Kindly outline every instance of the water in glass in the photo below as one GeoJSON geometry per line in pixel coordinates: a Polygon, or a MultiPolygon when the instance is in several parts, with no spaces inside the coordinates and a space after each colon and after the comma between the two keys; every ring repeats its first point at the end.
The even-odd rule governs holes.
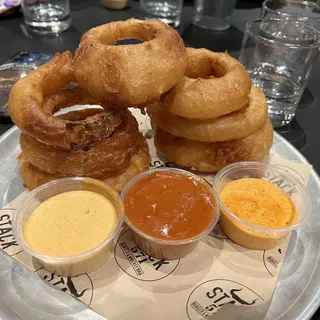
{"type": "Polygon", "coordinates": [[[69,0],[51,0],[47,1],[41,0],[22,0],[22,6],[25,23],[32,31],[45,34],[52,33],[58,33],[63,31],[67,29],[71,24],[70,9],[69,0]]]}
{"type": "Polygon", "coordinates": [[[295,115],[297,107],[303,93],[314,62],[318,54],[320,43],[320,33],[314,28],[296,21],[289,19],[267,19],[263,20],[251,21],[247,23],[240,53],[240,62],[244,64],[251,77],[254,84],[262,88],[266,96],[269,110],[269,115],[274,127],[279,127],[290,123],[295,115]]]}
{"type": "Polygon", "coordinates": [[[140,0],[141,11],[143,12],[143,17],[147,19],[159,19],[168,24],[174,27],[178,27],[180,23],[183,0],[169,0],[165,1],[157,0],[159,1],[149,0],[140,0]]]}
{"type": "Polygon", "coordinates": [[[314,27],[320,30],[320,6],[315,2],[310,1],[292,0],[265,0],[262,5],[261,11],[260,15],[261,19],[268,18],[274,18],[285,17],[298,20],[304,23],[314,27]]]}
{"type": "Polygon", "coordinates": [[[195,3],[194,9],[193,24],[201,28],[219,31],[222,31],[230,28],[231,19],[231,15],[236,3],[236,0],[196,0],[195,3]]]}

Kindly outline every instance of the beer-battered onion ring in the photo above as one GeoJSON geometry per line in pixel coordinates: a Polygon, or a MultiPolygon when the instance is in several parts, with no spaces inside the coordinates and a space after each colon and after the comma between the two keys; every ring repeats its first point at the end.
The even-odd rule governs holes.
{"type": "MultiPolygon", "coordinates": [[[[149,168],[149,154],[147,144],[145,140],[144,141],[143,146],[138,149],[136,154],[133,155],[129,163],[128,167],[124,168],[123,171],[117,173],[109,176],[104,179],[99,179],[104,181],[110,185],[116,190],[120,193],[127,182],[133,177],[139,173],[149,168]]],[[[62,175],[50,174],[40,170],[27,161],[21,153],[18,159],[20,166],[20,175],[24,183],[29,190],[32,190],[43,184],[47,183],[47,182],[61,178],[66,177],[62,175]]]]}
{"type": "Polygon", "coordinates": [[[249,95],[251,88],[251,80],[243,65],[226,53],[218,53],[203,49],[197,49],[187,48],[188,56],[188,63],[185,75],[176,86],[163,96],[163,103],[166,107],[167,111],[173,114],[187,118],[194,119],[212,119],[241,109],[246,106],[249,101],[249,95]]]}
{"type": "Polygon", "coordinates": [[[131,19],[124,21],[111,22],[91,29],[82,36],[79,47],[75,53],[74,66],[77,83],[101,101],[111,104],[125,107],[143,104],[156,99],[179,82],[185,71],[187,60],[187,53],[183,41],[180,36],[175,30],[159,20],[144,20],[131,19]],[[117,41],[130,38],[138,39],[146,42],[132,45],[116,45],[117,41]]]}
{"type": "MultiPolygon", "coordinates": [[[[21,132],[20,141],[21,150],[25,159],[40,170],[53,174],[84,176],[101,179],[107,175],[120,171],[127,166],[133,153],[137,145],[138,128],[138,124],[135,118],[127,110],[127,114],[121,125],[119,126],[111,137],[93,142],[92,144],[77,148],[67,149],[44,144],[31,137],[21,132]]],[[[88,110],[75,111],[70,114],[61,116],[74,119],[80,115],[85,116],[85,111],[92,113],[94,109],[86,109],[88,110]]],[[[94,110],[100,112],[99,108],[94,110]]]]}
{"type": "MultiPolygon", "coordinates": [[[[74,81],[72,54],[68,51],[61,54],[57,53],[52,60],[19,80],[12,88],[10,93],[8,111],[14,123],[24,132],[44,143],[67,148],[84,145],[96,140],[110,136],[114,131],[122,122],[122,114],[116,112],[112,110],[107,110],[103,113],[97,114],[84,120],[76,121],[65,120],[54,116],[49,110],[54,108],[45,102],[50,96],[57,95],[69,95],[69,90],[60,90],[74,81]]],[[[82,97],[90,95],[83,89],[76,89],[74,90],[81,96],[73,101],[80,103],[82,97]]],[[[90,100],[94,104],[101,104],[96,100],[91,97],[83,102],[90,100]]]]}
{"type": "Polygon", "coordinates": [[[221,142],[201,142],[173,136],[159,128],[155,128],[155,138],[154,140],[156,148],[164,154],[169,161],[174,163],[181,167],[191,169],[202,172],[215,172],[232,163],[243,161],[262,161],[269,151],[272,145],[273,137],[273,128],[269,119],[263,126],[247,137],[237,140],[221,142]]]}
{"type": "Polygon", "coordinates": [[[268,117],[268,108],[264,94],[260,88],[253,86],[252,87],[249,97],[250,101],[248,106],[236,112],[213,119],[205,121],[205,120],[186,119],[172,114],[167,111],[165,107],[158,103],[153,104],[148,107],[147,111],[152,121],[158,126],[172,135],[177,137],[181,137],[193,140],[206,142],[229,141],[243,138],[251,134],[263,125],[266,121],[268,117]]]}

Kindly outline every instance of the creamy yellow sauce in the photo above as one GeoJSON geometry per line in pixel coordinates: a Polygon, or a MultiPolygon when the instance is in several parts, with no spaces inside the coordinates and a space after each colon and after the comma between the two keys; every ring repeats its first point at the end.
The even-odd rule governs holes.
{"type": "Polygon", "coordinates": [[[224,187],[220,193],[221,200],[230,211],[243,220],[259,226],[275,228],[288,226],[296,223],[297,219],[297,212],[295,206],[289,196],[279,188],[269,182],[259,179],[249,178],[233,181],[224,187]]]}
{"type": "Polygon", "coordinates": [[[114,231],[118,222],[118,218],[116,210],[110,200],[99,194],[91,191],[80,190],[67,192],[52,197],[43,202],[29,217],[24,227],[24,238],[28,246],[39,253],[55,256],[67,256],[79,254],[87,251],[99,245],[114,231]]]}

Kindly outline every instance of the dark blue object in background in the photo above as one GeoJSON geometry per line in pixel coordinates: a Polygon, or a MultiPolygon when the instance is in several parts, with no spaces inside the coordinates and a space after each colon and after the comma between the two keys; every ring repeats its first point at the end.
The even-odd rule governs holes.
{"type": "Polygon", "coordinates": [[[13,63],[29,64],[33,64],[37,66],[38,66],[47,62],[52,59],[53,56],[52,55],[42,54],[44,53],[28,52],[24,51],[17,54],[8,60],[6,63],[15,62],[13,63]]]}

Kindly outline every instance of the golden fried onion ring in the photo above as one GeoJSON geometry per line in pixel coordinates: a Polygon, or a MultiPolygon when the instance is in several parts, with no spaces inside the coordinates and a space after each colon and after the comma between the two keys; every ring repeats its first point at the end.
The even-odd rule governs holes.
{"type": "Polygon", "coordinates": [[[269,119],[263,126],[247,137],[237,140],[221,142],[200,142],[173,136],[159,128],[155,128],[155,138],[154,140],[156,148],[163,153],[170,162],[174,162],[178,166],[204,172],[216,172],[229,164],[241,161],[262,161],[269,151],[272,145],[273,137],[273,128],[269,119]]]}
{"type": "MultiPolygon", "coordinates": [[[[111,137],[93,142],[92,144],[77,148],[67,149],[44,144],[31,137],[24,133],[21,133],[20,140],[21,151],[25,159],[40,170],[53,174],[83,176],[89,176],[93,178],[103,178],[107,175],[121,170],[128,165],[129,161],[137,146],[138,123],[128,110],[126,117],[111,137]]],[[[75,111],[70,114],[62,115],[61,117],[75,118],[80,116],[85,117],[86,113],[92,113],[94,110],[101,113],[100,109],[85,109],[87,110],[75,111]]]]}
{"type": "Polygon", "coordinates": [[[115,105],[127,107],[142,104],[154,100],[177,84],[185,72],[187,56],[183,41],[175,30],[159,20],[146,20],[128,19],[130,20],[113,22],[93,28],[83,35],[78,49],[76,50],[74,64],[76,80],[78,84],[100,100],[115,105]],[[133,38],[145,41],[144,43],[132,45],[116,45],[117,40],[133,38]]]}
{"type": "MultiPolygon", "coordinates": [[[[122,171],[116,174],[111,175],[103,180],[111,186],[120,193],[127,182],[133,177],[142,171],[149,169],[149,154],[147,144],[145,140],[143,145],[131,159],[128,167],[127,167],[122,171]]],[[[33,190],[37,187],[50,181],[65,177],[60,175],[50,174],[42,171],[37,168],[30,163],[24,158],[23,154],[20,154],[18,160],[20,164],[20,175],[24,183],[29,190],[33,190]]]]}
{"type": "Polygon", "coordinates": [[[122,122],[122,114],[107,110],[103,113],[98,114],[81,121],[71,121],[52,116],[53,112],[62,107],[56,95],[66,95],[65,100],[70,101],[64,107],[82,102],[92,104],[101,104],[96,100],[91,97],[85,89],[60,90],[76,80],[74,79],[72,55],[68,50],[62,54],[56,54],[52,60],[27,75],[21,79],[12,87],[9,99],[8,111],[13,121],[20,129],[36,139],[44,143],[67,148],[87,144],[92,141],[110,136],[114,131],[122,122]],[[50,101],[46,103],[47,98],[53,96],[50,101]],[[55,104],[60,106],[55,108],[55,104]]]}
{"type": "Polygon", "coordinates": [[[173,114],[192,119],[212,119],[242,109],[249,101],[249,95],[251,88],[251,79],[243,66],[235,59],[230,56],[226,53],[218,53],[203,49],[197,49],[187,48],[188,56],[188,63],[185,75],[180,82],[165,95],[162,103],[166,106],[166,110],[173,114]]]}
{"type": "Polygon", "coordinates": [[[249,105],[242,110],[207,121],[187,119],[172,114],[167,111],[165,107],[158,103],[151,105],[146,109],[152,121],[158,126],[164,130],[177,137],[183,137],[188,139],[206,142],[229,141],[243,138],[251,134],[259,128],[266,122],[268,115],[268,108],[264,94],[260,88],[254,86],[253,85],[249,96],[250,100],[249,105]]]}

